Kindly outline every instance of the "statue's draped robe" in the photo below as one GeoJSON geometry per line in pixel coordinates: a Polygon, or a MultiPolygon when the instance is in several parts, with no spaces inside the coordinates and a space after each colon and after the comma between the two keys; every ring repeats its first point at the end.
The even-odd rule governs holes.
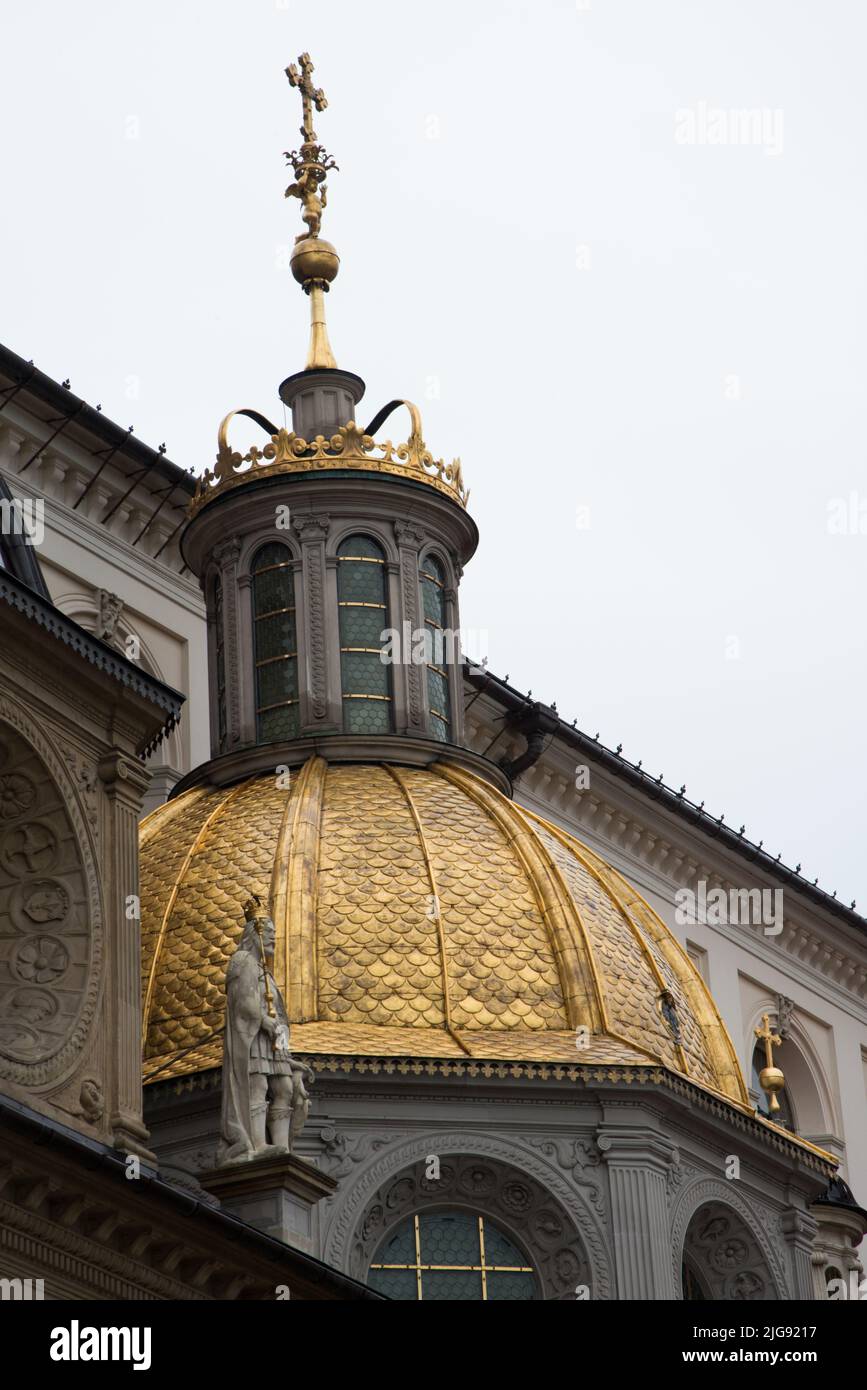
{"type": "MultiPolygon", "coordinates": [[[[229,965],[226,978],[226,1019],[223,1056],[221,1141],[216,1162],[223,1164],[243,1159],[256,1149],[251,1120],[251,1054],[268,1013],[261,959],[249,949],[237,949],[229,965]]],[[[284,1004],[271,974],[267,976],[276,1016],[275,1023],[283,1025],[282,1034],[288,1049],[289,1027],[284,1004]]],[[[274,1065],[267,1068],[271,1072],[290,1070],[287,1060],[290,1053],[281,1050],[274,1055],[274,1065]]],[[[261,1072],[267,1069],[256,1061],[252,1069],[261,1072]]],[[[262,1031],[262,1039],[267,1041],[267,1048],[272,1049],[271,1040],[262,1031]]],[[[257,1052],[263,1053],[265,1049],[257,1045],[257,1052]]]]}

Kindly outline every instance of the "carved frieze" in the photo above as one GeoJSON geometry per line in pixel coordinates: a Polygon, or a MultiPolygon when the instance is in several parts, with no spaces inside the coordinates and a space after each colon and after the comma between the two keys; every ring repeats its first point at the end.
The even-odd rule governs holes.
{"type": "Polygon", "coordinates": [[[44,737],[13,702],[0,702],[0,1074],[23,1086],[42,1086],[65,1075],[83,1047],[95,1011],[102,960],[102,927],[95,866],[92,862],[80,813],[68,782],[68,773],[44,737]]]}

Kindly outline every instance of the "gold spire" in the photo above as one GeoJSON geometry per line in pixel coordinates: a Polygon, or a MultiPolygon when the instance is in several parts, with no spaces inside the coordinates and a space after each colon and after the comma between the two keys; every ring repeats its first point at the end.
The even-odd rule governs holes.
{"type": "Polygon", "coordinates": [[[297,237],[291,260],[292,274],[310,298],[310,342],[305,369],[335,368],[337,364],[329,342],[325,314],[325,296],[339,269],[339,258],[334,247],[319,236],[323,212],[327,204],[327,172],[338,167],[320,143],[313,127],[313,109],[321,111],[327,108],[327,100],[321,88],[315,88],[312,81],[313,64],[308,53],[303,53],[298,60],[299,66],[291,65],[285,70],[291,86],[299,90],[302,98],[301,146],[299,151],[285,151],[284,155],[294,171],[295,181],[286,190],[285,197],[297,197],[301,204],[301,216],[308,229],[297,237]]]}

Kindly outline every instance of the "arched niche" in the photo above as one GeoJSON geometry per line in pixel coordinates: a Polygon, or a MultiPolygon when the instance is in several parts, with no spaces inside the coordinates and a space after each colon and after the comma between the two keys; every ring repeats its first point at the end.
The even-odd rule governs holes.
{"type": "Polygon", "coordinates": [[[765,1301],[778,1299],[773,1278],[757,1238],[742,1214],[726,1203],[719,1201],[709,1201],[701,1205],[694,1213],[687,1228],[681,1260],[681,1294],[685,1301],[765,1301]]]}
{"type": "MultiPolygon", "coordinates": [[[[795,1132],[824,1146],[830,1137],[842,1137],[842,1127],[831,1084],[812,1041],[796,1016],[789,1020],[781,1046],[774,1048],[774,1064],[782,1070],[786,1079],[784,1094],[787,1099],[795,1132]]],[[[769,1013],[773,1024],[776,1006],[769,1002],[759,1008],[751,1022],[747,1037],[753,1043],[757,1042],[754,1029],[761,1024],[763,1013],[769,1013]]],[[[768,1114],[766,1095],[752,1078],[752,1068],[748,1065],[746,1074],[751,1076],[751,1094],[761,1112],[768,1114]]],[[[754,1055],[751,1047],[749,1061],[754,1055]]],[[[774,1121],[778,1116],[768,1115],[774,1121]]]]}

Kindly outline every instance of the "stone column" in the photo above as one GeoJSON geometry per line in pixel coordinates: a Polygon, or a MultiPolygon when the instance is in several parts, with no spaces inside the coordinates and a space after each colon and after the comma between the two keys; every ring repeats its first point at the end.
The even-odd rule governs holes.
{"type": "MultiPolygon", "coordinates": [[[[294,519],[294,525],[300,539],[302,552],[302,595],[296,616],[299,629],[303,629],[304,670],[299,663],[299,682],[301,698],[300,727],[301,734],[314,734],[333,730],[335,722],[328,676],[328,609],[326,598],[325,546],[330,524],[328,515],[303,515],[294,519]]],[[[301,634],[299,630],[299,654],[301,650],[301,634]]]]}
{"type": "Polygon", "coordinates": [[[633,1127],[621,1124],[601,1126],[596,1139],[609,1173],[611,1212],[618,1300],[673,1300],[676,1296],[673,1277],[668,1212],[667,1179],[675,1146],[644,1123],[633,1127]]]}
{"type": "Polygon", "coordinates": [[[815,1288],[812,1258],[813,1254],[813,1244],[817,1229],[817,1222],[809,1212],[790,1207],[781,1216],[781,1226],[785,1240],[790,1252],[790,1261],[792,1276],[792,1295],[793,1299],[810,1300],[815,1299],[815,1288]]]}
{"type": "Polygon", "coordinates": [[[141,802],[150,780],[146,768],[138,761],[115,750],[100,761],[97,772],[104,786],[104,812],[103,863],[107,920],[105,925],[106,963],[105,1027],[108,1040],[107,1065],[109,1080],[106,1098],[109,1124],[113,1132],[115,1148],[156,1162],[146,1145],[149,1135],[142,1121],[142,1024],[138,841],[141,802]]]}

